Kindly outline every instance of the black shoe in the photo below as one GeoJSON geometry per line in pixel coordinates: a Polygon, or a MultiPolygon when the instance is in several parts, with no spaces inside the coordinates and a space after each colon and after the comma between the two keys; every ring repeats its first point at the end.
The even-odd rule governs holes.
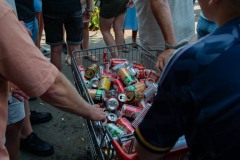
{"type": "Polygon", "coordinates": [[[51,120],[52,118],[52,114],[48,112],[43,112],[29,111],[31,112],[30,116],[30,120],[31,124],[37,124],[47,122],[51,120]]]}
{"type": "Polygon", "coordinates": [[[36,154],[34,155],[45,156],[49,156],[53,154],[54,153],[54,149],[53,146],[46,142],[42,140],[33,132],[25,139],[21,139],[20,142],[20,148],[31,153],[36,154]]]}

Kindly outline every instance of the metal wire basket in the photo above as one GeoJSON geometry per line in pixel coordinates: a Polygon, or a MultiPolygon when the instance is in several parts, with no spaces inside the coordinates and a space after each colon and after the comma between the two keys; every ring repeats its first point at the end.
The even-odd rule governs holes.
{"type": "MultiPolygon", "coordinates": [[[[112,55],[119,54],[119,57],[126,59],[131,62],[135,61],[142,64],[147,67],[146,68],[154,70],[155,67],[156,57],[148,51],[139,45],[135,43],[128,44],[114,46],[111,46],[100,48],[86,50],[74,51],[72,54],[73,76],[75,81],[75,85],[80,94],[87,101],[92,104],[95,104],[89,93],[84,83],[84,81],[78,68],[80,64],[85,67],[89,66],[94,63],[99,65],[103,65],[103,54],[107,52],[108,59],[111,59],[112,55]],[[98,62],[93,62],[86,58],[90,55],[98,58],[98,62]]],[[[136,160],[137,158],[136,154],[132,151],[134,138],[133,134],[130,134],[115,138],[114,139],[104,126],[102,122],[97,121],[92,121],[86,120],[90,137],[90,141],[92,145],[92,159],[97,160],[115,160],[119,159],[132,160],[136,160]],[[127,153],[122,150],[121,146],[125,141],[130,141],[130,145],[128,149],[127,153]]]]}

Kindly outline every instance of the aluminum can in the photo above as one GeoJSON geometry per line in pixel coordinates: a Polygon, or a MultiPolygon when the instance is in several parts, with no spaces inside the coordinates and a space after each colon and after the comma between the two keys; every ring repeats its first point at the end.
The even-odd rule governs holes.
{"type": "Polygon", "coordinates": [[[108,123],[104,125],[106,126],[105,127],[110,133],[113,137],[125,135],[126,134],[125,131],[124,131],[121,129],[116,125],[112,123],[108,123]]]}
{"type": "Polygon", "coordinates": [[[126,87],[125,90],[126,91],[132,91],[143,92],[146,88],[146,87],[145,83],[142,82],[138,82],[134,84],[126,87]]]}
{"type": "Polygon", "coordinates": [[[105,91],[103,90],[92,89],[88,89],[88,93],[89,92],[91,97],[92,97],[93,100],[102,101],[105,99],[106,95],[105,96],[105,91]]]}
{"type": "Polygon", "coordinates": [[[84,79],[84,83],[87,89],[93,88],[92,87],[92,82],[90,80],[84,79]]]}
{"type": "Polygon", "coordinates": [[[107,122],[110,123],[116,123],[116,122],[118,118],[116,114],[112,113],[108,113],[106,117],[107,118],[107,122]]]}
{"type": "Polygon", "coordinates": [[[124,93],[125,89],[124,91],[124,85],[120,79],[115,79],[113,83],[113,86],[115,90],[119,93],[124,93]]]}
{"type": "Polygon", "coordinates": [[[157,83],[160,77],[160,75],[158,75],[155,71],[151,70],[151,71],[147,77],[147,79],[153,79],[155,83],[157,83]]]}
{"type": "Polygon", "coordinates": [[[109,62],[104,62],[103,67],[103,72],[110,72],[110,66],[109,62]]]}
{"type": "Polygon", "coordinates": [[[146,78],[144,70],[136,69],[136,77],[139,79],[146,78]]]}
{"type": "Polygon", "coordinates": [[[92,65],[86,68],[85,72],[85,76],[87,79],[91,79],[91,78],[95,77],[100,70],[100,67],[96,64],[92,64],[92,65]]]}
{"type": "Polygon", "coordinates": [[[127,68],[132,76],[136,76],[137,74],[137,69],[133,68],[132,66],[128,66],[127,68]]]}
{"type": "Polygon", "coordinates": [[[116,58],[112,58],[111,60],[110,58],[110,66],[111,68],[117,65],[128,61],[125,59],[116,58]]]}
{"type": "Polygon", "coordinates": [[[132,62],[133,69],[134,68],[136,68],[142,70],[146,68],[145,66],[139,63],[134,61],[135,62],[132,62]]]}
{"type": "Polygon", "coordinates": [[[140,101],[137,105],[138,107],[142,109],[146,107],[148,105],[146,101],[144,100],[140,101]]]}
{"type": "Polygon", "coordinates": [[[106,105],[107,109],[111,111],[114,111],[118,108],[119,104],[118,100],[115,98],[111,98],[107,100],[106,105]]]}
{"type": "Polygon", "coordinates": [[[145,84],[148,88],[149,87],[153,85],[154,82],[155,84],[155,80],[151,78],[149,78],[145,80],[145,84]]]}
{"type": "Polygon", "coordinates": [[[117,97],[117,93],[116,90],[112,89],[110,89],[106,94],[107,98],[116,97],[117,97]]]}
{"type": "Polygon", "coordinates": [[[116,122],[117,126],[118,126],[122,129],[128,134],[135,132],[134,131],[134,129],[131,124],[126,118],[122,117],[121,117],[119,118],[118,118],[116,122]]]}
{"type": "Polygon", "coordinates": [[[110,80],[113,81],[116,79],[118,79],[118,76],[117,75],[110,72],[103,72],[103,75],[107,76],[107,78],[108,76],[110,80]]]}
{"type": "Polygon", "coordinates": [[[110,90],[111,82],[109,78],[110,77],[104,76],[103,75],[100,79],[99,83],[98,84],[98,89],[105,90],[105,91],[109,91],[110,90]]]}
{"type": "Polygon", "coordinates": [[[155,83],[153,83],[153,85],[149,87],[143,92],[145,101],[147,102],[153,98],[154,98],[155,95],[157,91],[158,85],[155,83]]]}
{"type": "Polygon", "coordinates": [[[150,69],[144,69],[144,74],[146,78],[150,73],[151,72],[153,71],[150,69]]]}
{"type": "Polygon", "coordinates": [[[136,104],[142,100],[143,98],[144,100],[144,94],[142,92],[134,91],[126,91],[126,95],[127,101],[131,103],[136,104]]]}
{"type": "Polygon", "coordinates": [[[92,88],[97,89],[99,84],[99,79],[97,77],[93,77],[91,80],[91,82],[92,88]]]}
{"type": "Polygon", "coordinates": [[[122,67],[124,68],[120,68],[118,71],[118,75],[119,75],[121,79],[124,83],[126,86],[130,85],[134,83],[136,83],[136,82],[135,78],[131,75],[127,69],[128,68],[122,67]]]}
{"type": "Polygon", "coordinates": [[[125,67],[123,68],[127,68],[129,64],[128,62],[126,62],[118,64],[113,67],[112,68],[111,70],[115,73],[117,73],[119,69],[125,67]]]}
{"type": "Polygon", "coordinates": [[[122,107],[121,113],[123,114],[121,115],[129,118],[134,119],[141,113],[141,109],[139,108],[137,108],[134,106],[126,104],[125,103],[122,107]]]}

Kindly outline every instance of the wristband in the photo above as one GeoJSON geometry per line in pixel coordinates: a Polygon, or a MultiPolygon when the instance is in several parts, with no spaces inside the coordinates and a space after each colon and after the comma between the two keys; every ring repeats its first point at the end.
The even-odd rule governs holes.
{"type": "Polygon", "coordinates": [[[85,11],[90,12],[92,12],[92,10],[85,8],[85,11]]]}

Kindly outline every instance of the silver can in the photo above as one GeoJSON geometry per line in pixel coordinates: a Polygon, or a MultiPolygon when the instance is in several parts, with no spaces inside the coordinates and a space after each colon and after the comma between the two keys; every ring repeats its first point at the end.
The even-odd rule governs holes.
{"type": "Polygon", "coordinates": [[[116,123],[116,122],[118,118],[118,116],[116,114],[112,113],[108,113],[107,116],[107,122],[110,123],[116,123]]]}
{"type": "Polygon", "coordinates": [[[153,83],[152,86],[149,87],[143,92],[145,101],[147,102],[152,99],[155,95],[157,91],[158,85],[155,83],[153,83]]]}
{"type": "Polygon", "coordinates": [[[120,93],[119,95],[118,93],[118,98],[119,102],[124,103],[127,101],[126,94],[122,93],[120,93]]]}
{"type": "Polygon", "coordinates": [[[97,88],[99,83],[99,79],[96,77],[95,77],[91,79],[91,84],[92,82],[91,86],[92,84],[92,88],[96,89],[97,88]]]}
{"type": "Polygon", "coordinates": [[[107,109],[111,111],[114,111],[118,108],[119,104],[118,100],[115,98],[111,98],[107,100],[106,105],[107,109]]]}

